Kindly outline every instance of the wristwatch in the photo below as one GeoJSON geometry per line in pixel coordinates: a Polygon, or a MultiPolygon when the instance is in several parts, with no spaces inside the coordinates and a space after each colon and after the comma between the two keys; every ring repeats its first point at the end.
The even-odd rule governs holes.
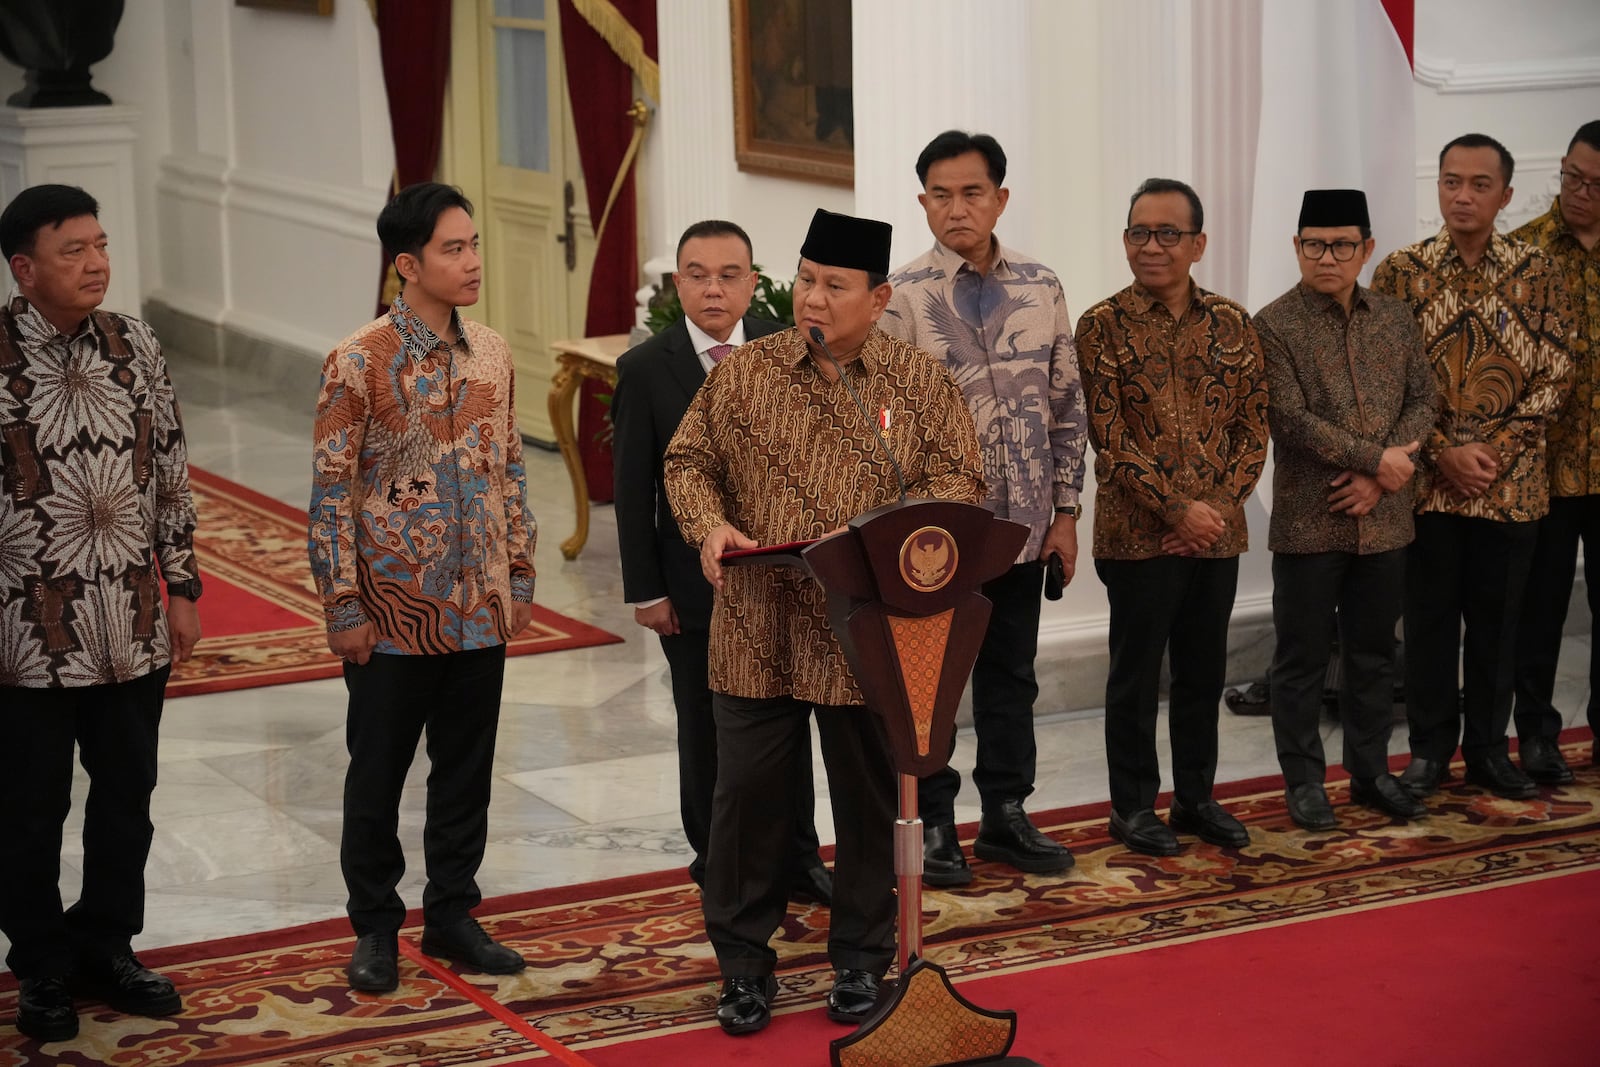
{"type": "Polygon", "coordinates": [[[201,580],[197,577],[183,581],[169,582],[166,588],[170,597],[178,597],[192,601],[196,601],[202,596],[203,588],[201,580]]]}
{"type": "Polygon", "coordinates": [[[1065,515],[1075,519],[1081,517],[1081,506],[1077,504],[1055,506],[1054,511],[1056,515],[1065,515]]]}

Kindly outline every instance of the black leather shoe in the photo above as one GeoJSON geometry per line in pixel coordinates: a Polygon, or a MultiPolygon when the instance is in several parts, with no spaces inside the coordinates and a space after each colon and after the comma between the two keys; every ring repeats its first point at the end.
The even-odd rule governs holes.
{"type": "Polygon", "coordinates": [[[831,906],[832,900],[832,876],[830,871],[818,861],[814,866],[806,866],[794,875],[790,889],[790,899],[798,903],[808,903],[831,906]]]}
{"type": "Polygon", "coordinates": [[[1287,789],[1285,796],[1287,809],[1294,823],[1303,829],[1311,831],[1325,831],[1337,827],[1337,821],[1322,783],[1308,782],[1287,789]]]}
{"type": "Polygon", "coordinates": [[[59,977],[23,978],[19,983],[16,1026],[20,1033],[42,1043],[72,1040],[79,1034],[79,1021],[66,980],[59,977]]]}
{"type": "Polygon", "coordinates": [[[866,970],[846,969],[838,972],[832,989],[827,999],[827,1016],[832,1021],[849,1024],[857,1024],[864,1020],[876,1004],[881,986],[881,978],[866,970]]]}
{"type": "Polygon", "coordinates": [[[87,957],[78,959],[73,978],[73,989],[84,998],[100,1000],[122,1014],[160,1017],[176,1014],[182,1009],[181,999],[170,979],[144,967],[130,951],[107,957],[87,957]]]}
{"type": "Polygon", "coordinates": [[[1249,834],[1243,824],[1229,814],[1216,802],[1209,799],[1192,807],[1182,805],[1175,800],[1169,813],[1169,824],[1174,831],[1191,834],[1209,843],[1223,847],[1238,848],[1247,846],[1250,842],[1249,834]]]}
{"type": "Polygon", "coordinates": [[[1505,753],[1497,753],[1467,762],[1465,778],[1468,783],[1485,787],[1497,796],[1509,799],[1530,799],[1538,796],[1538,787],[1532,780],[1514,765],[1505,753]]]}
{"type": "Polygon", "coordinates": [[[724,1032],[733,1035],[749,1034],[764,1029],[771,1020],[770,1005],[777,993],[777,985],[774,975],[757,977],[730,977],[725,980],[715,1013],[718,1022],[724,1032]]]}
{"type": "Polygon", "coordinates": [[[492,940],[475,919],[469,917],[449,926],[437,927],[425,926],[420,943],[421,949],[427,955],[450,960],[488,974],[510,974],[519,972],[527,966],[526,960],[515,951],[492,940]]]}
{"type": "Polygon", "coordinates": [[[1542,737],[1533,737],[1520,741],[1519,758],[1522,770],[1526,776],[1536,783],[1555,785],[1571,784],[1574,780],[1573,772],[1565,760],[1558,745],[1552,740],[1542,737]]]}
{"type": "Polygon", "coordinates": [[[929,824],[924,827],[923,883],[932,887],[950,887],[967,885],[972,881],[973,875],[961,847],[955,827],[951,824],[929,824]]]}
{"type": "Polygon", "coordinates": [[[1167,856],[1177,854],[1182,847],[1176,836],[1152,809],[1142,809],[1125,817],[1113,810],[1109,820],[1110,835],[1134,851],[1153,856],[1167,856]]]}
{"type": "Polygon", "coordinates": [[[364,992],[381,993],[391,992],[398,987],[398,954],[396,933],[369,933],[358,938],[347,971],[347,982],[351,989],[364,992]]]}
{"type": "Polygon", "coordinates": [[[1437,791],[1441,783],[1449,777],[1448,764],[1443,760],[1433,760],[1413,756],[1405,769],[1398,777],[1399,784],[1414,797],[1420,799],[1431,795],[1437,791]]]}
{"type": "Polygon", "coordinates": [[[1068,849],[1041,832],[1033,825],[1019,800],[1002,801],[995,809],[983,812],[978,835],[974,844],[974,854],[982,860],[1006,864],[1026,873],[1053,873],[1070,869],[1076,861],[1068,849]]]}
{"type": "Polygon", "coordinates": [[[1428,815],[1428,807],[1404,788],[1398,779],[1388,774],[1383,774],[1370,779],[1351,779],[1350,792],[1351,798],[1354,803],[1380,811],[1394,818],[1406,820],[1419,818],[1428,815]]]}

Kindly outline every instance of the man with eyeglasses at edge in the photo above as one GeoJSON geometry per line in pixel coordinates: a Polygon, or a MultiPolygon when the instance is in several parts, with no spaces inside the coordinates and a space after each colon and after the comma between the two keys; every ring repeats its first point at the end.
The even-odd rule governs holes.
{"type": "MultiPolygon", "coordinates": [[[[621,356],[611,404],[616,515],[624,599],[633,606],[636,623],[657,633],[668,664],[676,716],[681,821],[693,854],[688,873],[697,885],[704,886],[718,754],[708,668],[712,589],[703,575],[698,552],[685,543],[670,508],[663,481],[664,452],[692,399],[714,365],[745,342],[783,330],[782,324],[746,314],[756,289],[752,247],[747,233],[734,222],[704,219],[689,226],[680,237],[674,281],[685,316],[621,356]]],[[[830,903],[832,878],[818,855],[813,782],[808,761],[795,776],[795,844],[789,893],[795,900],[830,903]]]]}
{"type": "Polygon", "coordinates": [[[1544,447],[1546,421],[1563,403],[1571,368],[1565,351],[1569,306],[1564,282],[1549,257],[1535,247],[1494,232],[1494,220],[1511,199],[1514,159],[1500,142],[1476,132],[1451,140],[1439,154],[1438,203],[1445,225],[1437,235],[1389,254],[1373,275],[1372,289],[1399,297],[1417,317],[1439,390],[1440,411],[1418,454],[1415,539],[1407,551],[1404,607],[1405,683],[1411,760],[1399,781],[1417,798],[1432,794],[1446,776],[1459,740],[1469,782],[1510,800],[1536,797],[1537,785],[1508,758],[1507,734],[1513,697],[1517,628],[1537,533],[1549,499],[1544,447]]]}
{"type": "MultiPolygon", "coordinates": [[[[1600,368],[1593,362],[1600,353],[1600,119],[1580,126],[1560,164],[1561,191],[1548,211],[1510,235],[1544,250],[1564,276],[1572,311],[1566,342],[1573,369],[1569,398],[1546,425],[1550,498],[1548,514],[1540,521],[1518,635],[1515,711],[1521,769],[1538,784],[1565,784],[1574,781],[1557,743],[1564,718],[1553,704],[1556,667],[1574,579],[1579,542],[1600,565],[1600,445],[1593,436],[1600,431],[1600,368]]],[[[1591,730],[1600,735],[1600,659],[1590,650],[1588,719],[1591,730]]],[[[1600,575],[1585,580],[1591,619],[1600,619],[1600,575]]],[[[1600,746],[1592,746],[1591,763],[1600,767],[1600,746]]]]}
{"type": "Polygon", "coordinates": [[[1107,679],[1105,729],[1111,800],[1110,833],[1131,849],[1156,856],[1180,852],[1177,830],[1224,848],[1248,845],[1248,830],[1212,799],[1218,750],[1217,721],[1225,674],[1228,626],[1237,586],[1238,556],[1249,547],[1243,506],[1264,468],[1267,440],[1267,385],[1259,339],[1243,307],[1193,284],[1189,270],[1204,254],[1203,209],[1196,191],[1180,180],[1151,178],[1134,192],[1122,241],[1135,283],[1089,309],[1079,321],[1075,339],[1085,391],[1097,483],[1093,556],[1110,604],[1110,668],[1107,679]],[[1174,794],[1169,826],[1153,810],[1161,780],[1156,744],[1161,661],[1170,649],[1170,720],[1174,794]]]}
{"type": "Polygon", "coordinates": [[[1401,611],[1406,546],[1413,539],[1412,457],[1434,422],[1436,388],[1415,318],[1401,301],[1359,285],[1358,276],[1374,251],[1366,198],[1360,189],[1319,189],[1305,192],[1293,242],[1302,280],[1255,315],[1270,385],[1268,414],[1275,453],[1269,539],[1272,560],[1275,649],[1269,676],[1274,733],[1290,817],[1303,829],[1322,832],[1338,825],[1324,787],[1326,764],[1320,726],[1324,688],[1335,631],[1343,667],[1338,695],[1345,769],[1351,774],[1351,800],[1404,821],[1425,815],[1428,810],[1388,773],[1388,746],[1393,724],[1394,632],[1401,611]]]}

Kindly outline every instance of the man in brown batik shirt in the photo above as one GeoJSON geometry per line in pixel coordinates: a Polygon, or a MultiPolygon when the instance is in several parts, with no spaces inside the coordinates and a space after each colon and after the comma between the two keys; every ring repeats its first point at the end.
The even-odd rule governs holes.
{"type": "Polygon", "coordinates": [[[711,625],[710,676],[717,733],[718,771],[703,899],[706,925],[724,980],[716,1017],[728,1034],[751,1034],[769,1023],[776,955],[768,943],[786,911],[785,872],[794,834],[791,784],[810,752],[808,714],[814,709],[827,772],[838,844],[828,942],[837,977],[827,1002],[830,1019],[857,1023],[871,1010],[894,952],[893,827],[896,779],[879,719],[868,709],[827,621],[824,591],[810,576],[784,566],[722,567],[724,551],[821,537],[900,495],[897,478],[840,376],[847,375],[868,410],[878,412],[882,443],[903,471],[907,494],[976,503],[985,495],[977,440],[962,392],[939,361],[876,328],[892,291],[887,281],[890,229],[885,223],[818,211],[802,248],[794,292],[796,327],[749,342],[716,365],[685,413],[665,455],[664,480],[684,540],[699,546],[704,573],[716,591],[711,625]],[[808,335],[819,329],[840,367],[808,335]]]}
{"type": "Polygon", "coordinates": [[[1393,724],[1394,627],[1401,612],[1405,547],[1412,539],[1412,457],[1434,422],[1436,390],[1417,324],[1404,303],[1359,285],[1358,276],[1374,249],[1365,194],[1357,189],[1307,190],[1293,244],[1303,280],[1256,314],[1270,385],[1269,418],[1275,449],[1269,543],[1272,554],[1275,646],[1270,676],[1273,727],[1290,816],[1302,829],[1329,830],[1337,824],[1323,785],[1326,767],[1320,724],[1329,657],[1336,632],[1342,667],[1338,698],[1344,758],[1353,800],[1401,819],[1419,818],[1427,809],[1388,773],[1388,746],[1393,724]]]}
{"type": "Polygon", "coordinates": [[[1135,283],[1091,308],[1080,319],[1075,339],[1085,388],[1097,483],[1093,555],[1110,603],[1110,669],[1107,682],[1105,730],[1112,807],[1110,833],[1132,849],[1157,856],[1180,851],[1175,829],[1230,848],[1249,842],[1247,830],[1212,799],[1217,757],[1217,721],[1240,554],[1248,547],[1243,504],[1263,470],[1267,439],[1267,385],[1258,337],[1243,307],[1194,285],[1189,271],[1205,250],[1202,204],[1193,189],[1178,180],[1149,179],[1133,194],[1123,241],[1135,283]],[[1174,794],[1170,828],[1153,810],[1161,779],[1155,741],[1162,656],[1171,648],[1170,716],[1174,794]]]}
{"type": "Polygon", "coordinates": [[[1537,786],[1507,758],[1507,735],[1513,691],[1516,630],[1539,521],[1549,508],[1544,441],[1546,419],[1560,407],[1571,369],[1565,350],[1569,302],[1559,273],[1542,251],[1494,232],[1494,219],[1511,198],[1512,157],[1502,144],[1480,133],[1453,139],[1441,152],[1438,192],[1445,227],[1434,237],[1391,253],[1374,273],[1373,289],[1399,297],[1417,316],[1439,391],[1440,412],[1419,453],[1415,539],[1407,554],[1404,618],[1407,709],[1412,760],[1400,780],[1418,798],[1437,790],[1459,741],[1469,781],[1505,798],[1524,799],[1537,795],[1537,786]]]}

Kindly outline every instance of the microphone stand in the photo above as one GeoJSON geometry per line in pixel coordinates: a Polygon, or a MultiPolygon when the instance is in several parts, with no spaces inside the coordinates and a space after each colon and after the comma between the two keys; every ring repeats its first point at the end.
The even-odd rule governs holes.
{"type": "MultiPolygon", "coordinates": [[[[901,772],[898,778],[898,816],[894,828],[893,846],[897,889],[898,944],[897,961],[901,975],[905,976],[922,954],[922,877],[924,869],[923,833],[924,825],[919,812],[919,777],[901,772]]],[[[819,326],[811,326],[809,336],[832,364],[863,419],[870,427],[880,450],[888,460],[895,475],[901,504],[906,501],[905,481],[898,463],[884,440],[878,424],[873,420],[826,341],[819,326]]]]}

